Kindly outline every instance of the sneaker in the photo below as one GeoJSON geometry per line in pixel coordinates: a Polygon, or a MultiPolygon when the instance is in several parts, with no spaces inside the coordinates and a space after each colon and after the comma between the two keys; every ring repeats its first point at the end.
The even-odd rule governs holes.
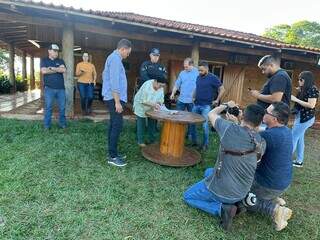
{"type": "Polygon", "coordinates": [[[127,165],[127,164],[124,159],[123,159],[119,157],[112,158],[110,157],[108,161],[108,164],[113,165],[119,167],[123,167],[127,165]]]}
{"type": "Polygon", "coordinates": [[[275,209],[275,212],[273,220],[274,220],[275,225],[275,229],[276,231],[280,231],[284,229],[288,224],[287,220],[288,221],[291,218],[292,214],[292,210],[286,207],[285,207],[278,205],[277,205],[275,209]]]}
{"type": "Polygon", "coordinates": [[[300,167],[298,168],[303,167],[303,162],[293,161],[293,166],[296,167],[300,167]]]}
{"type": "Polygon", "coordinates": [[[222,204],[221,211],[221,225],[224,230],[229,231],[231,230],[233,217],[235,216],[237,211],[237,207],[234,205],[230,205],[222,204]]]}
{"type": "Polygon", "coordinates": [[[119,154],[118,157],[124,160],[128,157],[124,154],[119,154]]]}
{"type": "Polygon", "coordinates": [[[285,206],[286,205],[286,201],[282,198],[278,197],[277,199],[276,197],[275,203],[280,205],[281,206],[285,206]]]}
{"type": "Polygon", "coordinates": [[[142,143],[137,145],[140,145],[138,146],[142,148],[147,146],[145,145],[147,144],[142,143]]]}

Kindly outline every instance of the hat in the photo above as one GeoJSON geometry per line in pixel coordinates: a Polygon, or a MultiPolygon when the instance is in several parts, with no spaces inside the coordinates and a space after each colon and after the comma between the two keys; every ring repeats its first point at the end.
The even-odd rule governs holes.
{"type": "Polygon", "coordinates": [[[51,44],[48,49],[51,50],[59,51],[59,46],[56,44],[51,44]]]}
{"type": "Polygon", "coordinates": [[[160,55],[160,50],[157,48],[152,48],[150,52],[150,54],[158,56],[160,55]]]}

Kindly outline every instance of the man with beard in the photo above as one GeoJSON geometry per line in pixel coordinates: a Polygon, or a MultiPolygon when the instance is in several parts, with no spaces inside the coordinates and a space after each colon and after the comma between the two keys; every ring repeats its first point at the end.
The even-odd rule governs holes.
{"type": "MultiPolygon", "coordinates": [[[[208,62],[202,60],[199,64],[199,75],[196,81],[196,88],[194,92],[194,96],[195,100],[192,112],[200,114],[204,117],[206,121],[203,124],[204,135],[202,144],[200,148],[205,151],[208,149],[209,139],[208,112],[209,113],[212,105],[216,107],[219,103],[225,91],[223,86],[219,78],[213,74],[209,72],[208,62]]],[[[193,123],[190,128],[191,136],[194,147],[197,145],[197,136],[196,127],[193,123]]]]}
{"type": "Polygon", "coordinates": [[[268,79],[260,92],[256,90],[249,90],[252,96],[257,99],[257,104],[258,104],[266,109],[268,108],[270,104],[281,101],[289,105],[290,105],[290,101],[292,85],[291,80],[289,76],[285,70],[280,68],[280,60],[274,56],[270,55],[266,55],[259,60],[258,66],[262,72],[268,79]]]}

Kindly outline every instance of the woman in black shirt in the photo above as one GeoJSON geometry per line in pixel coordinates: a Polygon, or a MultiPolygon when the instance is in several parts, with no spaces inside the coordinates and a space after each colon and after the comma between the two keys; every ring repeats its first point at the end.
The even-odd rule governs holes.
{"type": "Polygon", "coordinates": [[[291,101],[295,102],[295,108],[296,112],[295,121],[292,129],[293,141],[293,154],[296,150],[296,159],[293,163],[293,166],[302,167],[304,158],[304,137],[306,130],[314,124],[315,120],[315,108],[317,100],[319,96],[319,92],[314,83],[315,79],[313,73],[309,71],[302,71],[299,76],[299,91],[296,97],[292,95],[291,97],[291,101]]]}

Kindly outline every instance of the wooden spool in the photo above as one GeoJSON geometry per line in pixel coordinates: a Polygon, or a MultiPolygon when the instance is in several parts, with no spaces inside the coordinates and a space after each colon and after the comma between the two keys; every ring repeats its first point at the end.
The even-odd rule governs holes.
{"type": "Polygon", "coordinates": [[[194,165],[200,161],[201,157],[199,153],[195,150],[189,149],[184,146],[186,129],[188,123],[201,123],[205,121],[205,120],[201,115],[184,111],[180,111],[176,114],[173,115],[167,112],[155,111],[150,111],[146,113],[148,117],[159,120],[164,122],[163,125],[161,135],[160,144],[153,144],[143,148],[142,153],[145,158],[151,161],[162,165],[173,166],[190,166],[194,165]]]}

